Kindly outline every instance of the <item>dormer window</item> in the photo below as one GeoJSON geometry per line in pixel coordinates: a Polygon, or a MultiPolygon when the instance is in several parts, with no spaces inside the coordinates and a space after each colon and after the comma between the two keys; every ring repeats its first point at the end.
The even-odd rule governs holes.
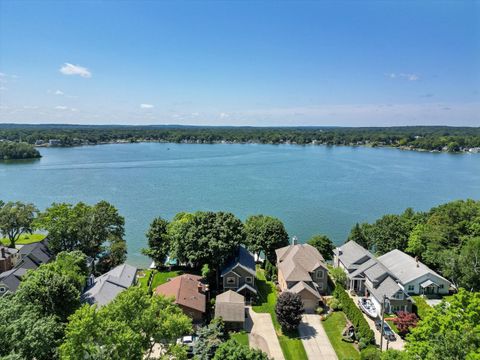
{"type": "Polygon", "coordinates": [[[316,278],[319,279],[323,279],[324,275],[324,274],[323,270],[317,270],[316,273],[316,278]]]}
{"type": "Polygon", "coordinates": [[[235,277],[227,277],[226,282],[229,285],[235,285],[236,281],[235,277]]]}
{"type": "Polygon", "coordinates": [[[245,277],[245,282],[251,284],[253,282],[253,278],[251,277],[245,277]]]}

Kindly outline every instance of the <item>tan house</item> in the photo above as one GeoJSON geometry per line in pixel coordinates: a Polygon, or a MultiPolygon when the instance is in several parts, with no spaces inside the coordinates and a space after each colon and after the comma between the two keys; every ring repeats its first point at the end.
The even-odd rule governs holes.
{"type": "Polygon", "coordinates": [[[225,328],[229,330],[240,330],[244,328],[245,318],[245,297],[232,290],[229,290],[219,295],[217,295],[215,303],[215,318],[221,317],[225,324],[225,328]]]}
{"type": "Polygon", "coordinates": [[[302,299],[304,306],[306,312],[312,312],[318,307],[319,303],[322,299],[321,294],[325,293],[327,289],[328,273],[326,263],[323,257],[316,248],[308,244],[297,244],[284,247],[276,250],[278,275],[278,280],[281,291],[288,291],[299,294],[302,299]]]}
{"type": "Polygon", "coordinates": [[[207,300],[206,293],[206,285],[201,282],[202,277],[200,276],[189,274],[184,274],[173,278],[166,283],[158,286],[155,290],[155,294],[159,295],[163,295],[167,297],[173,297],[175,304],[179,305],[185,314],[192,318],[193,322],[201,322],[206,311],[206,304],[207,300]]]}

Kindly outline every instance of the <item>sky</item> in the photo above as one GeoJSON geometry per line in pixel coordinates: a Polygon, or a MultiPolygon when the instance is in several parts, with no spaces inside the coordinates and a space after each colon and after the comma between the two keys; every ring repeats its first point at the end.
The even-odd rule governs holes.
{"type": "Polygon", "coordinates": [[[480,126],[480,1],[370,1],[174,1],[20,1],[0,0],[0,122],[18,123],[132,124],[252,125],[257,126],[368,126],[426,125],[480,126]]]}

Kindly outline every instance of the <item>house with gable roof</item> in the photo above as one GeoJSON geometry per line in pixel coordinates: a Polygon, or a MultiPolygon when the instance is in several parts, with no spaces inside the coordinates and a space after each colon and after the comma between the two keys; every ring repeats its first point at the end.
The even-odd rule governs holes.
{"type": "Polygon", "coordinates": [[[224,291],[231,290],[243,295],[247,303],[250,303],[257,295],[257,290],[255,285],[256,267],[254,255],[247,250],[243,245],[239,245],[235,255],[227,264],[223,269],[220,275],[222,279],[224,291]]]}
{"type": "Polygon", "coordinates": [[[325,293],[327,289],[328,271],[325,260],[316,248],[308,244],[294,244],[276,250],[278,277],[278,281],[281,291],[289,291],[298,294],[302,299],[305,311],[310,312],[314,311],[318,306],[323,297],[320,295],[325,293]]]}

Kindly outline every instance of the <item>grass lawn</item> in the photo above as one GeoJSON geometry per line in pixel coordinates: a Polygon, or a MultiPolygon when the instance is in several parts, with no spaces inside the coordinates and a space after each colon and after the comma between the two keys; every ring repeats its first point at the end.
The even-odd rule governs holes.
{"type": "Polygon", "coordinates": [[[230,333],[230,339],[234,339],[235,340],[240,344],[248,346],[249,344],[248,333],[244,332],[246,331],[242,331],[240,332],[230,333]]]}
{"type": "Polygon", "coordinates": [[[352,343],[349,343],[342,340],[342,332],[346,324],[346,318],[344,312],[335,312],[330,314],[326,320],[322,322],[323,325],[329,339],[339,359],[360,359],[360,355],[352,343]]]}
{"type": "Polygon", "coordinates": [[[152,283],[152,290],[156,288],[156,287],[165,283],[171,278],[175,277],[182,274],[184,272],[180,271],[170,271],[160,272],[156,271],[153,276],[154,276],[152,283]]]}
{"type": "MultiPolygon", "coordinates": [[[[44,239],[47,236],[44,234],[39,234],[33,233],[35,234],[22,234],[18,240],[17,239],[16,245],[24,245],[32,243],[38,242],[44,239]]],[[[0,238],[0,243],[1,243],[6,246],[10,246],[10,241],[6,238],[0,238]]]]}
{"type": "Polygon", "coordinates": [[[268,313],[271,315],[272,321],[276,331],[282,351],[286,360],[308,360],[305,350],[301,341],[298,336],[298,332],[287,334],[282,334],[281,328],[276,318],[275,310],[276,298],[276,293],[275,286],[273,283],[266,280],[263,269],[257,268],[257,276],[256,283],[258,291],[258,295],[259,299],[256,305],[252,307],[255,312],[262,313],[268,313]]]}

